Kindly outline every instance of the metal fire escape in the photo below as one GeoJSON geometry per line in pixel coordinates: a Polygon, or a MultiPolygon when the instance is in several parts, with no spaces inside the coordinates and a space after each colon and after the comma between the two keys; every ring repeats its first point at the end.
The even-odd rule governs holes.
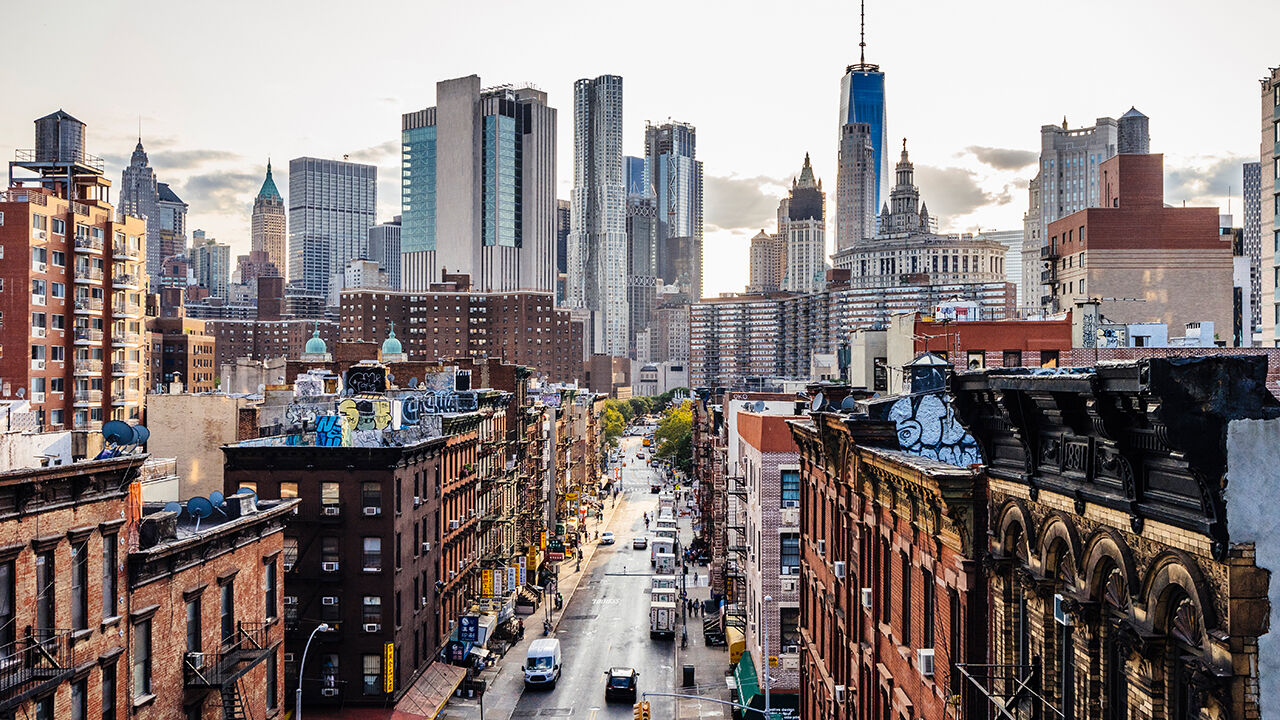
{"type": "Polygon", "coordinates": [[[728,538],[727,557],[725,566],[726,626],[735,627],[745,633],[746,623],[746,569],[749,558],[745,522],[745,506],[747,499],[747,492],[740,476],[726,477],[727,491],[727,514],[726,527],[728,538]]]}
{"type": "Polygon", "coordinates": [[[267,623],[254,623],[238,622],[232,635],[223,642],[218,652],[210,653],[189,652],[184,657],[184,683],[187,690],[197,691],[218,690],[220,694],[224,720],[252,720],[252,716],[244,702],[239,681],[256,665],[275,657],[279,642],[269,642],[267,623]]]}

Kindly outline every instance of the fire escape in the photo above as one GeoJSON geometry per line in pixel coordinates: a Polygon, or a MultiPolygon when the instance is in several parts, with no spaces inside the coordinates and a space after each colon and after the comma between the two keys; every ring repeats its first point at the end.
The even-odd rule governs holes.
{"type": "Polygon", "coordinates": [[[75,666],[74,655],[70,642],[71,631],[55,629],[33,629],[28,627],[23,636],[0,648],[0,716],[6,717],[27,699],[46,693],[71,677],[75,666]]]}
{"type": "Polygon", "coordinates": [[[735,627],[745,634],[746,624],[746,569],[749,556],[748,552],[744,510],[747,499],[747,492],[740,476],[726,477],[727,489],[726,503],[727,507],[726,531],[729,536],[725,572],[726,627],[735,627]]]}
{"type": "Polygon", "coordinates": [[[214,653],[188,652],[184,657],[184,683],[187,690],[197,694],[216,689],[220,694],[224,720],[253,720],[250,712],[244,701],[240,685],[242,678],[252,669],[264,661],[275,657],[279,642],[269,642],[267,623],[254,623],[238,622],[233,633],[225,639],[219,651],[214,653]]]}

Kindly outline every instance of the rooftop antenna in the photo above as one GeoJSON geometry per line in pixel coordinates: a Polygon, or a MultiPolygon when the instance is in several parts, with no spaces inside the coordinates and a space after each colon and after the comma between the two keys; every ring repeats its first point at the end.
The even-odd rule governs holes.
{"type": "Polygon", "coordinates": [[[860,41],[859,45],[860,49],[860,64],[865,65],[865,0],[860,1],[860,41]]]}

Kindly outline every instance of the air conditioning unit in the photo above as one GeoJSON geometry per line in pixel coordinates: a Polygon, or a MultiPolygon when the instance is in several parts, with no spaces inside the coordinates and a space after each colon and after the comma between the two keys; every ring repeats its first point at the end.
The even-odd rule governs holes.
{"type": "Polygon", "coordinates": [[[291,596],[285,595],[283,601],[285,606],[296,605],[297,603],[297,596],[291,596]]]}
{"type": "Polygon", "coordinates": [[[418,496],[413,496],[413,507],[419,507],[422,503],[422,499],[418,496]]]}
{"type": "Polygon", "coordinates": [[[323,596],[322,599],[322,605],[327,606],[334,606],[338,605],[339,600],[337,596],[323,596]]]}
{"type": "Polygon", "coordinates": [[[33,230],[33,238],[42,241],[47,240],[47,230],[37,230],[33,230]]]}
{"type": "Polygon", "coordinates": [[[450,580],[454,579],[456,575],[456,571],[452,570],[449,571],[449,576],[450,580]]]}
{"type": "Polygon", "coordinates": [[[328,516],[338,516],[340,513],[340,506],[334,505],[327,505],[322,508],[322,514],[328,516]]]}
{"type": "Polygon", "coordinates": [[[788,500],[783,503],[782,507],[787,508],[799,508],[799,500],[788,500]]]}
{"type": "Polygon", "coordinates": [[[787,645],[786,646],[782,646],[781,651],[782,654],[799,654],[799,645],[787,645]]]}
{"type": "Polygon", "coordinates": [[[282,564],[285,572],[289,572],[293,570],[294,566],[294,562],[283,562],[282,564]]]}
{"type": "Polygon", "coordinates": [[[785,565],[780,568],[780,574],[785,576],[791,574],[791,567],[785,565]]]}
{"type": "Polygon", "coordinates": [[[32,335],[35,337],[46,337],[47,332],[45,327],[36,326],[32,328],[32,335]]]}
{"type": "Polygon", "coordinates": [[[468,517],[472,517],[472,518],[476,516],[476,511],[473,507],[473,509],[468,510],[468,517]]]}
{"type": "Polygon", "coordinates": [[[792,579],[782,579],[780,588],[782,592],[795,592],[797,584],[796,580],[792,579]]]}
{"type": "Polygon", "coordinates": [[[284,655],[284,662],[289,663],[294,662],[295,658],[295,654],[291,652],[285,652],[284,655]]]}
{"type": "Polygon", "coordinates": [[[189,652],[185,654],[185,658],[188,665],[197,670],[203,669],[204,665],[204,653],[198,652],[189,652]]]}
{"type": "Polygon", "coordinates": [[[366,516],[376,516],[380,514],[381,507],[363,507],[363,514],[366,516]]]}
{"type": "Polygon", "coordinates": [[[817,542],[817,552],[819,556],[825,556],[825,552],[826,548],[825,543],[825,539],[818,539],[817,542]]]}
{"type": "Polygon", "coordinates": [[[420,598],[420,602],[419,607],[425,607],[427,603],[427,599],[424,595],[420,598]]]}
{"type": "Polygon", "coordinates": [[[834,689],[834,696],[835,702],[841,704],[845,702],[845,695],[846,689],[845,685],[836,685],[834,689]]]}
{"type": "Polygon", "coordinates": [[[322,570],[325,572],[337,572],[340,566],[339,562],[322,562],[322,570]]]}
{"type": "Polygon", "coordinates": [[[378,633],[381,629],[381,625],[376,623],[367,623],[363,625],[364,632],[369,633],[378,633]]]}
{"type": "Polygon", "coordinates": [[[846,576],[846,561],[834,561],[834,574],[837,579],[844,579],[846,576]]]}
{"type": "Polygon", "coordinates": [[[422,552],[427,553],[425,552],[430,552],[431,548],[431,542],[427,541],[422,542],[422,552]]]}
{"type": "Polygon", "coordinates": [[[35,272],[46,272],[47,268],[46,263],[41,262],[33,263],[35,272]]]}
{"type": "Polygon", "coordinates": [[[930,677],[934,676],[935,656],[935,651],[931,648],[926,649],[917,649],[917,660],[919,671],[923,676],[930,677]]]}
{"type": "Polygon", "coordinates": [[[872,606],[872,588],[861,588],[861,603],[864,608],[870,609],[872,606]]]}
{"type": "Polygon", "coordinates": [[[1054,604],[1053,608],[1055,621],[1059,624],[1065,626],[1070,626],[1073,624],[1070,616],[1063,608],[1064,598],[1062,594],[1054,594],[1054,604]]]}
{"type": "Polygon", "coordinates": [[[321,688],[321,697],[336,697],[338,694],[338,688],[321,688]]]}
{"type": "Polygon", "coordinates": [[[451,520],[449,523],[449,529],[454,530],[458,529],[459,525],[459,520],[451,520]]]}
{"type": "Polygon", "coordinates": [[[44,370],[46,365],[46,361],[42,359],[32,359],[32,368],[36,370],[44,370]]]}

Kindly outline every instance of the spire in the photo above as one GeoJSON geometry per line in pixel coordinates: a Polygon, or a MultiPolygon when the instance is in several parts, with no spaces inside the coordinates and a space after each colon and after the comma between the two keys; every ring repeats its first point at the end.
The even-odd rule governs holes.
{"type": "Polygon", "coordinates": [[[1068,123],[1065,114],[1062,123],[1062,128],[1064,131],[1068,129],[1068,123]]]}
{"type": "Polygon", "coordinates": [[[903,137],[903,145],[901,155],[901,162],[904,163],[909,162],[907,147],[907,138],[903,137]]]}
{"type": "Polygon", "coordinates": [[[265,179],[259,193],[259,197],[271,197],[282,198],[274,182],[272,175],[271,163],[269,158],[267,166],[267,170],[265,179]]]}
{"type": "Polygon", "coordinates": [[[812,187],[816,185],[813,171],[811,166],[810,155],[806,152],[804,163],[796,186],[801,187],[812,187]]]}
{"type": "Polygon", "coordinates": [[[865,66],[865,0],[860,1],[860,41],[859,45],[860,49],[860,64],[865,66]]]}

